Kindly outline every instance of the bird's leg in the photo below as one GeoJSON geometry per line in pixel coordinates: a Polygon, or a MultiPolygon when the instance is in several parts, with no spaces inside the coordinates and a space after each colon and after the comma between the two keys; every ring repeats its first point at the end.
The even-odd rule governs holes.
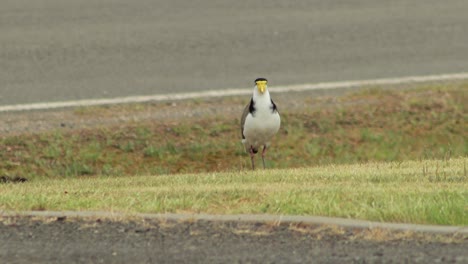
{"type": "Polygon", "coordinates": [[[252,166],[252,170],[255,170],[255,165],[254,158],[255,154],[252,145],[250,149],[251,162],[252,166]]]}
{"type": "Polygon", "coordinates": [[[267,148],[267,147],[265,144],[262,152],[262,157],[263,167],[265,170],[265,159],[264,159],[267,148]]]}

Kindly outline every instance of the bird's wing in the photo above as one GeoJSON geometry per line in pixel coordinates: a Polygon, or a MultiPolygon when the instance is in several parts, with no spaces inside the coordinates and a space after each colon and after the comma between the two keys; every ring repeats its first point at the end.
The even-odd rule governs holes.
{"type": "Polygon", "coordinates": [[[244,133],[243,135],[245,121],[248,114],[253,112],[254,110],[254,103],[253,98],[252,98],[249,104],[248,103],[244,109],[241,119],[241,131],[242,139],[245,139],[244,133]]]}
{"type": "Polygon", "coordinates": [[[278,110],[276,104],[272,101],[274,100],[270,99],[272,104],[271,109],[272,107],[272,112],[275,113],[273,112],[278,112],[278,110]]]}

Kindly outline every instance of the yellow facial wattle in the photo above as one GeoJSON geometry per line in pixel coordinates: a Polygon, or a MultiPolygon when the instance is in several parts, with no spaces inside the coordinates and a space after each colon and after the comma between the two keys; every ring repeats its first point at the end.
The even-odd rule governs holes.
{"type": "Polygon", "coordinates": [[[259,92],[262,93],[264,93],[266,90],[267,81],[257,81],[256,84],[257,87],[259,92]]]}

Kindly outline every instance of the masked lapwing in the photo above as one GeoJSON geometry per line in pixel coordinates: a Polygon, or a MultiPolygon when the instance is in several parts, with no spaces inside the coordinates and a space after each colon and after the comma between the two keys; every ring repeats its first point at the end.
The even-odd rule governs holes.
{"type": "Polygon", "coordinates": [[[265,168],[265,157],[266,151],[270,144],[270,142],[273,137],[278,131],[280,127],[280,116],[277,108],[270,96],[267,86],[267,80],[263,78],[256,79],[252,97],[249,104],[245,108],[241,118],[241,124],[242,142],[247,152],[250,153],[252,169],[255,169],[255,165],[254,158],[260,147],[263,147],[262,156],[263,167],[265,168]]]}

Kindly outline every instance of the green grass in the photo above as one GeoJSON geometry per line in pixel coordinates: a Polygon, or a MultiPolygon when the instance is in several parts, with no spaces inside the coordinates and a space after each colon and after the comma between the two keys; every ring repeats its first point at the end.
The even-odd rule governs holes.
{"type": "Polygon", "coordinates": [[[432,160],[344,165],[335,165],[296,169],[282,169],[235,172],[117,177],[100,177],[72,178],[44,181],[39,179],[21,184],[12,184],[0,185],[0,209],[9,210],[93,210],[116,211],[128,213],[144,212],[148,213],[179,212],[224,214],[255,213],[334,216],[381,221],[452,225],[468,225],[468,192],[467,157],[442,161],[432,160]]]}

